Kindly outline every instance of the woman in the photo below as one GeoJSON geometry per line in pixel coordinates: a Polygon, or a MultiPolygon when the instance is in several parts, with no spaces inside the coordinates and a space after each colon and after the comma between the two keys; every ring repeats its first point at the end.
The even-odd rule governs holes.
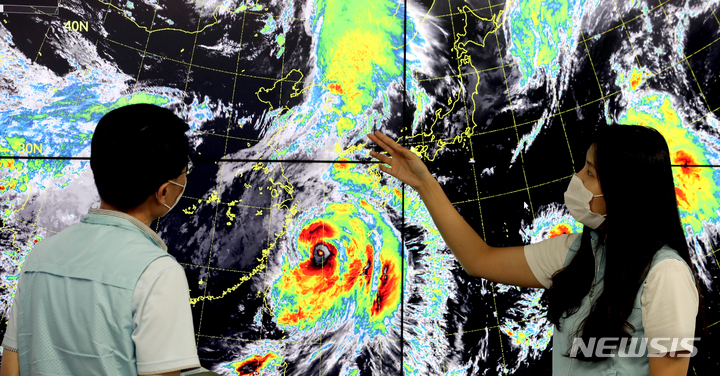
{"type": "Polygon", "coordinates": [[[604,375],[613,374],[686,375],[697,328],[704,328],[696,272],[693,268],[678,211],[668,146],[661,134],[650,127],[615,125],[600,130],[587,152],[585,167],[573,177],[565,194],[566,205],[575,219],[584,224],[582,234],[563,235],[533,245],[501,248],[487,245],[457,212],[419,157],[380,132],[367,136],[387,152],[390,156],[371,151],[370,155],[386,165],[379,165],[380,169],[416,189],[429,211],[444,240],[469,275],[504,284],[547,289],[543,297],[548,307],[548,317],[555,326],[553,338],[553,375],[604,375]],[[612,352],[607,347],[619,345],[621,354],[641,352],[641,357],[601,356],[612,352]],[[596,351],[601,341],[606,351],[596,351]],[[643,338],[647,339],[647,348],[641,348],[643,338]]]}

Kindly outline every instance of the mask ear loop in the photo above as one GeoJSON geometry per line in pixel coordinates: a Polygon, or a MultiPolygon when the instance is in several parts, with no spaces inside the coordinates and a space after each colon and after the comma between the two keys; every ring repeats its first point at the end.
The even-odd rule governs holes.
{"type": "MultiPolygon", "coordinates": [[[[171,180],[168,180],[168,182],[178,186],[182,187],[184,192],[186,185],[183,185],[175,182],[171,180]]],[[[163,204],[164,206],[170,210],[172,209],[172,207],[166,204],[163,204]]],[[[158,195],[157,197],[157,192],[155,192],[155,198],[159,200],[158,195]]],[[[177,201],[176,199],[176,205],[180,198],[181,197],[178,197],[177,201]]],[[[182,197],[182,194],[181,195],[182,197]]]]}
{"type": "MultiPolygon", "coordinates": [[[[603,197],[604,195],[605,194],[602,194],[598,195],[593,195],[593,197],[603,197]]],[[[600,216],[606,217],[607,215],[608,214],[603,214],[600,216]]]]}
{"type": "MultiPolygon", "coordinates": [[[[166,204],[162,204],[169,209],[172,208],[166,204]]],[[[160,200],[159,199],[157,195],[157,191],[155,194],[156,199],[160,200]]]]}

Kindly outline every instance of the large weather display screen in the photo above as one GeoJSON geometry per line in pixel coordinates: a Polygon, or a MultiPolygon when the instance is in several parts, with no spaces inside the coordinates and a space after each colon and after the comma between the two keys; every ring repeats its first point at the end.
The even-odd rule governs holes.
{"type": "MultiPolygon", "coordinates": [[[[720,216],[720,135],[720,88],[716,74],[720,57],[718,0],[489,0],[193,0],[62,0],[58,3],[0,7],[0,214],[0,338],[4,332],[23,262],[35,244],[76,222],[99,202],[88,160],[92,134],[97,121],[110,110],[132,103],[153,103],[170,109],[187,122],[195,159],[184,195],[171,213],[152,224],[186,272],[199,356],[204,367],[225,375],[534,375],[550,373],[553,329],[541,300],[542,290],[517,288],[467,276],[445,245],[416,191],[382,173],[367,154],[373,146],[365,135],[377,128],[407,146],[424,160],[461,214],[491,246],[517,246],[581,230],[562,202],[571,175],[583,167],[588,136],[603,123],[640,124],[658,129],[669,141],[679,208],[704,291],[711,335],[702,341],[712,345],[712,324],[720,319],[717,289],[720,216]]],[[[690,364],[695,374],[711,375],[719,364],[703,351],[690,364]]],[[[119,170],[117,184],[133,185],[119,170]]]]}

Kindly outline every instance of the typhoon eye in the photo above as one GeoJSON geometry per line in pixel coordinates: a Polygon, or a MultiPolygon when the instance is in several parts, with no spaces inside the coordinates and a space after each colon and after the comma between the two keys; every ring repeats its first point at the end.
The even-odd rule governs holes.
{"type": "Polygon", "coordinates": [[[328,246],[324,244],[318,244],[314,247],[313,254],[313,264],[316,266],[321,267],[327,264],[329,259],[332,254],[328,246]]]}

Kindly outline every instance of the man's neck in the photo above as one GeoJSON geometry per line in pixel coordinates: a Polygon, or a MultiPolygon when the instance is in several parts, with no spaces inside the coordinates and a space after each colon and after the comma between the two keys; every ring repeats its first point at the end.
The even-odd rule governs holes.
{"type": "Polygon", "coordinates": [[[127,210],[122,210],[102,200],[101,201],[100,209],[111,210],[121,212],[129,215],[137,219],[146,225],[149,226],[155,218],[153,218],[143,209],[143,205],[127,210]]]}

